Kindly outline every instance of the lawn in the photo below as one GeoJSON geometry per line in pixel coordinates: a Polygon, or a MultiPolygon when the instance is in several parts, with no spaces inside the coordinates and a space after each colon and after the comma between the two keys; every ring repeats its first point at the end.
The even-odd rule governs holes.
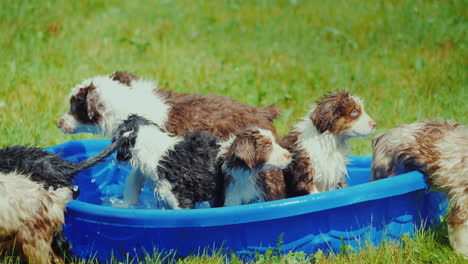
{"type": "MultiPolygon", "coordinates": [[[[145,78],[158,79],[162,87],[180,92],[225,95],[258,107],[276,103],[283,109],[283,115],[274,122],[280,134],[286,134],[290,126],[302,117],[313,102],[329,91],[344,89],[365,99],[367,111],[378,124],[377,134],[401,124],[423,119],[448,119],[467,124],[468,4],[467,0],[443,1],[399,1],[316,0],[210,1],[149,1],[106,1],[102,0],[64,1],[29,1],[3,0],[0,14],[0,146],[18,144],[44,147],[79,138],[97,138],[89,135],[62,135],[55,125],[58,119],[67,110],[69,89],[86,78],[119,70],[127,70],[145,78]]],[[[362,263],[366,259],[374,263],[456,263],[461,260],[450,252],[444,228],[430,232],[424,232],[401,248],[388,244],[380,248],[369,248],[358,254],[346,253],[336,256],[320,257],[317,263],[362,263]]],[[[371,155],[370,138],[351,140],[350,155],[371,155]]],[[[193,257],[178,262],[218,263],[225,261],[225,256],[215,257],[193,257]]],[[[277,261],[286,263],[297,256],[291,255],[277,261]]]]}

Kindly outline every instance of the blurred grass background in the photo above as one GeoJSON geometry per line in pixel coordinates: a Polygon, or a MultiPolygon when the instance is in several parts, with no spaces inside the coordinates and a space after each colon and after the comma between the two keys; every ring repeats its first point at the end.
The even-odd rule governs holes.
{"type": "MultiPolygon", "coordinates": [[[[283,109],[283,115],[274,122],[280,134],[286,134],[290,126],[303,116],[311,104],[325,93],[343,88],[365,99],[367,111],[378,124],[377,134],[401,124],[422,119],[450,119],[467,125],[467,66],[468,62],[467,47],[468,4],[466,0],[441,1],[429,0],[350,1],[340,0],[321,1],[317,0],[198,1],[194,0],[176,1],[115,1],[93,0],[71,1],[29,1],[3,0],[0,11],[0,146],[22,144],[45,147],[73,139],[97,137],[81,134],[72,136],[61,134],[55,125],[59,117],[68,110],[68,95],[72,87],[86,78],[119,70],[127,70],[145,78],[157,79],[164,88],[187,93],[216,94],[229,96],[251,105],[260,106],[276,103],[283,109]]],[[[370,138],[351,140],[351,155],[371,155],[370,138]]],[[[432,248],[426,251],[435,255],[439,249],[432,248]]]]}
{"type": "MultiPolygon", "coordinates": [[[[25,144],[48,146],[72,139],[90,137],[85,135],[67,136],[60,133],[55,124],[61,114],[68,110],[68,95],[72,87],[86,78],[119,70],[127,70],[145,78],[158,79],[163,87],[181,92],[226,95],[252,105],[261,106],[276,103],[283,109],[283,115],[274,124],[283,136],[292,124],[300,119],[312,103],[328,91],[344,88],[365,99],[367,112],[375,119],[379,127],[377,134],[403,123],[423,119],[448,119],[467,124],[467,1],[314,1],[310,0],[216,1],[24,1],[4,0],[0,12],[0,101],[0,136],[0,145],[25,144]]],[[[371,153],[369,139],[353,140],[351,155],[367,155],[371,153]]]]}

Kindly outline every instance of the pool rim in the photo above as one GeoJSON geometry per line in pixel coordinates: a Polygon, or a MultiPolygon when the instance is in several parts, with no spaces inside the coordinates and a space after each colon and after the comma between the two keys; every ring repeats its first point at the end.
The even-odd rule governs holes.
{"type": "MultiPolygon", "coordinates": [[[[343,189],[274,201],[230,207],[183,210],[137,209],[112,207],[93,204],[76,200],[71,201],[67,206],[67,217],[75,217],[88,222],[97,222],[103,224],[151,228],[170,228],[193,227],[221,226],[272,220],[306,214],[350,205],[375,200],[387,198],[421,190],[427,190],[429,186],[426,181],[424,175],[416,171],[398,176],[348,187],[343,189]]],[[[108,139],[80,139],[66,142],[50,147],[44,150],[59,149],[67,144],[86,143],[86,149],[88,153],[100,151],[111,142],[108,139]]],[[[368,164],[372,161],[370,156],[349,156],[350,162],[349,168],[359,169],[364,164],[368,164]]]]}

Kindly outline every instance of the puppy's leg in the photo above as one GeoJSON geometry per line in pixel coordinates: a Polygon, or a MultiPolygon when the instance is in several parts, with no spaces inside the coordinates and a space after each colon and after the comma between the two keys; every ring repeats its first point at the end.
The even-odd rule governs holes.
{"type": "Polygon", "coordinates": [[[66,259],[70,257],[71,253],[71,245],[64,235],[62,231],[59,231],[61,232],[55,234],[52,241],[52,247],[54,259],[58,260],[59,262],[63,259],[66,259]]]}
{"type": "Polygon", "coordinates": [[[138,169],[132,169],[132,170],[126,179],[124,194],[124,201],[129,204],[132,205],[137,205],[138,203],[139,198],[140,194],[145,182],[145,177],[142,172],[138,169]]]}
{"type": "Polygon", "coordinates": [[[164,179],[160,179],[155,181],[155,195],[159,195],[166,203],[170,209],[182,209],[181,205],[179,200],[173,192],[172,190],[172,186],[168,180],[164,179]]]}
{"type": "Polygon", "coordinates": [[[52,251],[51,244],[51,238],[47,237],[47,232],[42,232],[45,230],[35,230],[31,232],[33,230],[19,230],[18,235],[17,246],[19,246],[18,250],[23,258],[29,263],[33,263],[42,264],[51,263],[51,259],[49,255],[52,251]]]}
{"type": "Polygon", "coordinates": [[[448,231],[448,235],[450,243],[455,252],[464,255],[464,257],[468,259],[468,220],[466,216],[468,214],[459,207],[453,207],[447,218],[448,231]]]}
{"type": "Polygon", "coordinates": [[[371,172],[372,172],[370,181],[374,181],[397,175],[398,165],[394,159],[389,155],[390,156],[379,155],[374,153],[373,161],[371,167],[371,172]]]}

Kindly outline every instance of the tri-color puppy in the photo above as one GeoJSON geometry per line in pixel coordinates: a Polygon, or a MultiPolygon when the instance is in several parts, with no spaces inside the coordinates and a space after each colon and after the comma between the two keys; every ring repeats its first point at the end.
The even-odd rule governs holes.
{"type": "Polygon", "coordinates": [[[449,240],[455,252],[463,254],[468,258],[468,129],[462,125],[447,121],[420,121],[409,124],[402,125],[374,138],[373,143],[372,181],[377,180],[411,171],[417,170],[425,174],[430,185],[435,189],[446,193],[451,205],[451,210],[447,218],[449,240]]]}
{"type": "Polygon", "coordinates": [[[269,130],[276,134],[272,121],[280,114],[280,110],[275,104],[262,108],[257,108],[224,96],[210,95],[182,94],[158,88],[157,83],[152,81],[143,80],[130,73],[124,72],[117,72],[108,76],[97,76],[86,80],[73,88],[69,99],[70,103],[69,111],[60,118],[57,125],[63,133],[79,133],[84,132],[111,135],[117,126],[131,114],[137,114],[145,117],[173,135],[182,136],[195,131],[208,132],[218,137],[227,139],[233,133],[238,131],[247,126],[255,126],[269,130]]]}
{"type": "Polygon", "coordinates": [[[68,255],[71,247],[62,232],[65,205],[77,195],[78,191],[73,184],[73,180],[78,173],[91,167],[102,161],[116,150],[127,138],[130,133],[127,133],[113,143],[100,153],[81,162],[74,163],[61,159],[59,155],[53,154],[38,148],[31,148],[20,146],[6,147],[0,150],[0,242],[2,247],[1,251],[10,252],[9,246],[15,249],[17,254],[30,263],[49,263],[54,259],[61,261],[64,255],[68,255]]]}
{"type": "MultiPolygon", "coordinates": [[[[175,209],[185,209],[194,208],[196,203],[214,200],[214,206],[233,205],[250,203],[270,199],[265,194],[270,193],[265,175],[259,172],[275,168],[284,168],[290,161],[290,154],[276,143],[274,137],[270,131],[254,127],[247,128],[235,134],[228,140],[222,140],[215,136],[208,133],[195,132],[182,137],[169,134],[152,122],[139,116],[132,115],[117,128],[115,136],[119,137],[122,133],[133,130],[136,136],[123,145],[117,152],[117,159],[123,161],[129,161],[131,165],[140,170],[145,177],[141,178],[137,177],[126,186],[127,197],[131,197],[133,201],[137,201],[142,187],[145,182],[149,181],[156,196],[165,202],[168,208],[175,209]]],[[[276,180],[268,179],[269,184],[276,181],[285,184],[281,178],[276,180]]]]}
{"type": "Polygon", "coordinates": [[[281,145],[289,150],[292,154],[292,163],[283,171],[289,197],[293,197],[337,189],[340,185],[344,183],[347,172],[346,166],[349,161],[346,157],[347,147],[347,140],[353,137],[366,137],[375,132],[376,124],[365,111],[363,102],[360,98],[343,91],[339,91],[329,94],[317,101],[301,122],[297,123],[288,135],[283,138],[281,145]]]}

